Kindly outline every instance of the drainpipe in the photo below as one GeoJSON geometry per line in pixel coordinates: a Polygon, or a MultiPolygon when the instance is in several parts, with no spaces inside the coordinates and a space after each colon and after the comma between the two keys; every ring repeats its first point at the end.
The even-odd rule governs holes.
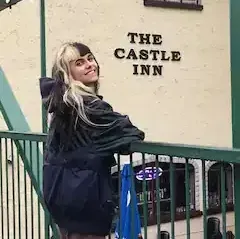
{"type": "MultiPolygon", "coordinates": [[[[232,108],[232,142],[233,148],[240,148],[240,90],[240,64],[239,60],[240,52],[240,30],[239,26],[240,18],[240,0],[229,0],[230,6],[230,37],[231,69],[231,86],[232,108]]],[[[234,164],[234,200],[235,222],[235,238],[240,238],[240,164],[234,164]]]]}
{"type": "MultiPolygon", "coordinates": [[[[40,0],[40,46],[41,64],[41,77],[45,77],[46,75],[46,42],[45,23],[45,0],[40,0]]],[[[42,130],[45,134],[47,131],[47,113],[45,109],[42,104],[42,130]]]]}

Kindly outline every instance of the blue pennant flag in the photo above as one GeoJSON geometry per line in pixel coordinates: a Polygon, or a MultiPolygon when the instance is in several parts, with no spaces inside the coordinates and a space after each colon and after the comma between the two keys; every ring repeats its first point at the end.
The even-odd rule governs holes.
{"type": "Polygon", "coordinates": [[[120,217],[118,220],[115,232],[115,238],[120,239],[137,239],[142,238],[141,231],[140,218],[137,203],[137,198],[135,188],[133,184],[132,186],[132,178],[130,177],[134,177],[133,172],[133,171],[130,164],[125,164],[121,173],[121,192],[120,197],[121,201],[120,206],[120,217]]]}

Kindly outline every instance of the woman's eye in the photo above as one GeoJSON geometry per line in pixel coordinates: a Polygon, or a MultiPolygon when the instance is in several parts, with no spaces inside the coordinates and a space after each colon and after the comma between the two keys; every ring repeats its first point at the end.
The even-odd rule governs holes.
{"type": "Polygon", "coordinates": [[[94,59],[93,56],[89,56],[88,60],[91,61],[95,60],[94,59]]]}
{"type": "Polygon", "coordinates": [[[83,62],[79,61],[77,63],[76,61],[76,66],[80,66],[83,65],[83,62]]]}

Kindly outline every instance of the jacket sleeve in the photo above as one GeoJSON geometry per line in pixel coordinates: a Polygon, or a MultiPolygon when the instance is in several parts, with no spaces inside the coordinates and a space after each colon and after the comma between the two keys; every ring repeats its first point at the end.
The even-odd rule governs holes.
{"type": "Polygon", "coordinates": [[[129,154],[130,152],[130,144],[135,141],[143,140],[145,136],[144,132],[142,131],[132,124],[128,116],[115,112],[109,104],[102,100],[96,100],[88,109],[88,114],[92,122],[93,122],[97,125],[93,131],[93,140],[94,146],[98,152],[129,154]]]}

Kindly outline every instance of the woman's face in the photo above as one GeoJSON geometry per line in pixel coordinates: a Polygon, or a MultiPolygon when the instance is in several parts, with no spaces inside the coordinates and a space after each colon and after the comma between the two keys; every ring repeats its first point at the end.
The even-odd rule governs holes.
{"type": "Polygon", "coordinates": [[[76,60],[70,62],[70,71],[71,75],[75,81],[79,81],[81,82],[87,86],[91,86],[97,81],[98,81],[99,76],[98,75],[98,66],[96,61],[91,53],[89,53],[85,55],[76,60]]]}

